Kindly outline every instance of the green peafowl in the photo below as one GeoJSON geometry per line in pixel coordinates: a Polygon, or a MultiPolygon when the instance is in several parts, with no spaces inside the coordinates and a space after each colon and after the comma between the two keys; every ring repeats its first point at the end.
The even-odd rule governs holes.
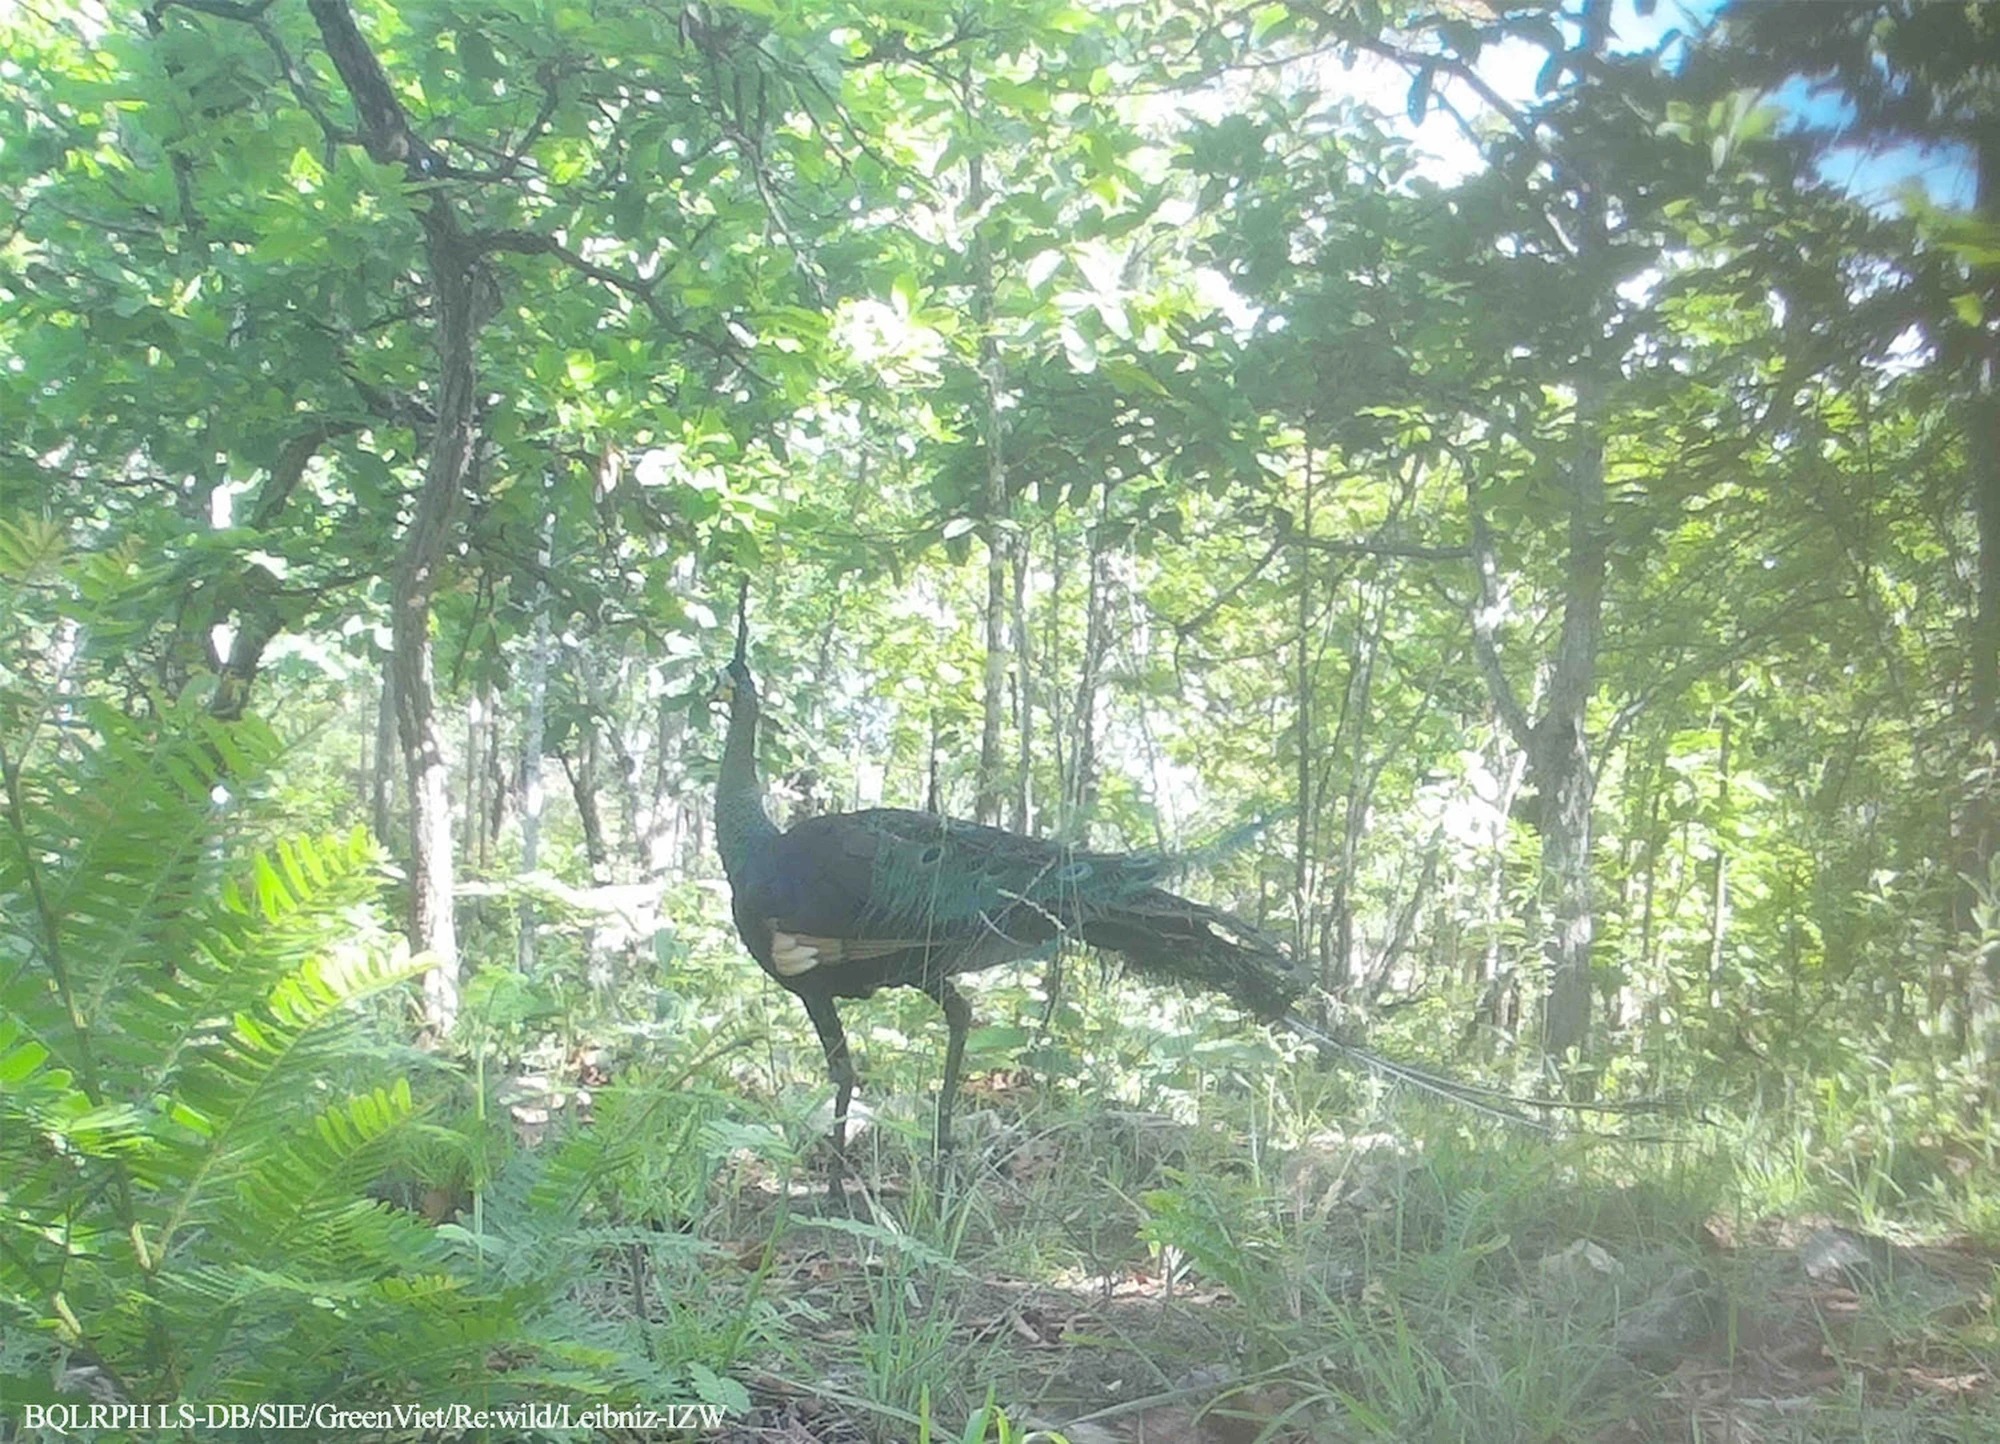
{"type": "Polygon", "coordinates": [[[949,1152],[952,1110],[970,1021],[970,1007],[951,982],[954,976],[1045,953],[1064,936],[1123,955],[1137,971],[1220,991],[1266,1021],[1281,1017],[1306,988],[1306,977],[1275,944],[1228,913],[1177,896],[1157,885],[1167,865],[1157,857],[1091,852],[924,812],[883,808],[811,817],[781,833],[765,812],[755,756],[760,701],[746,660],[748,587],[739,598],[736,649],[716,692],[730,713],[715,802],[718,846],[732,891],[734,921],[746,946],[767,975],[800,998],[818,1034],[836,1092],[833,1133],[836,1171],[843,1166],[847,1118],[856,1076],[835,999],[866,997],[886,986],[918,987],[940,1006],[950,1029],[937,1113],[936,1148],[949,1152]]]}

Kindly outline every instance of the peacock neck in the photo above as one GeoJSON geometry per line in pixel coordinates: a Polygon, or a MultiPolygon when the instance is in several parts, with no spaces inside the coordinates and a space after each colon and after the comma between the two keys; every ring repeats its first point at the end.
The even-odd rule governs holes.
{"type": "Polygon", "coordinates": [[[731,700],[730,718],[718,779],[716,811],[717,840],[725,871],[733,880],[741,874],[759,844],[779,833],[764,809],[756,762],[756,739],[759,705],[753,689],[739,684],[731,700]]]}

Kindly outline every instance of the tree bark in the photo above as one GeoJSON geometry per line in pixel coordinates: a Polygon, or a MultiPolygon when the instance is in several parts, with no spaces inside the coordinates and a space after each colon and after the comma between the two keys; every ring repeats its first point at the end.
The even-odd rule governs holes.
{"type": "MultiPolygon", "coordinates": [[[[1541,1019],[1543,1054],[1556,1063],[1587,1044],[1592,1002],[1591,952],[1594,928],[1591,846],[1595,776],[1588,748],[1587,709],[1595,690],[1608,553],[1604,426],[1616,358],[1606,355],[1609,294],[1591,297],[1591,331],[1572,366],[1576,433],[1566,471],[1569,528],[1562,617],[1543,714],[1531,722],[1498,657],[1497,630],[1505,612],[1495,549],[1477,493],[1477,477],[1466,477],[1472,549],[1479,590],[1472,618],[1473,651],[1503,724],[1526,753],[1528,775],[1540,802],[1542,941],[1545,979],[1541,1019]]],[[[1576,194],[1574,255],[1581,268],[1594,272],[1609,243],[1607,205],[1594,177],[1585,169],[1563,164],[1561,177],[1576,194]]],[[[1586,0],[1582,15],[1583,52],[1596,55],[1609,40],[1610,0],[1586,0]]]]}
{"type": "Polygon", "coordinates": [[[611,696],[598,672],[599,662],[597,650],[586,642],[576,653],[576,672],[590,712],[590,722],[599,741],[609,749],[614,770],[614,787],[623,839],[622,852],[642,873],[646,862],[645,830],[647,810],[638,788],[643,768],[642,758],[634,754],[614,714],[611,696]]]}
{"type": "Polygon", "coordinates": [[[1543,874],[1550,919],[1547,941],[1548,981],[1543,1016],[1543,1045],[1546,1056],[1558,1060],[1586,1043],[1592,999],[1591,952],[1594,929],[1591,853],[1595,777],[1588,750],[1586,709],[1595,688],[1607,554],[1605,523],[1606,498],[1601,423],[1605,389],[1601,378],[1587,372],[1577,382],[1578,445],[1571,469],[1569,552],[1563,619],[1545,715],[1536,726],[1528,757],[1543,804],[1543,874]]]}
{"type": "Polygon", "coordinates": [[[438,1035],[450,1031],[458,1010],[459,966],[454,911],[454,875],[448,765],[437,709],[432,638],[430,634],[431,606],[467,472],[473,428],[474,379],[471,277],[454,265],[434,278],[438,315],[441,380],[437,424],[424,485],[393,576],[392,609],[394,693],[410,797],[411,883],[410,937],[413,948],[431,955],[433,965],[422,980],[426,1027],[438,1035]]]}
{"type": "MultiPolygon", "coordinates": [[[[1366,587],[1354,618],[1355,640],[1349,655],[1349,675],[1341,723],[1351,760],[1340,847],[1333,871],[1328,905],[1335,932],[1327,971],[1341,990],[1350,987],[1358,976],[1354,913],[1353,880],[1359,867],[1365,829],[1375,787],[1389,758],[1371,759],[1373,679],[1381,653],[1389,606],[1386,586],[1371,598],[1366,587]]],[[[1433,849],[1425,876],[1434,878],[1436,854],[1433,849]]],[[[1325,778],[1319,786],[1322,796],[1330,789],[1325,778]]],[[[1428,888],[1427,882],[1420,884],[1416,896],[1428,888]]]]}
{"type": "Polygon", "coordinates": [[[491,719],[487,736],[487,751],[482,767],[482,780],[474,787],[478,803],[486,815],[485,830],[490,842],[496,849],[507,818],[511,787],[504,759],[503,729],[498,694],[489,688],[489,710],[491,719]]]}
{"type": "Polygon", "coordinates": [[[1606,386],[1586,365],[1577,381],[1577,443],[1569,471],[1570,496],[1569,547],[1562,623],[1543,716],[1531,723],[1499,660],[1497,629],[1505,610],[1494,545],[1479,502],[1476,480],[1468,476],[1467,489],[1478,593],[1472,620],[1474,652],[1503,724],[1526,755],[1527,777],[1539,800],[1545,980],[1542,1011],[1542,1045],[1553,1061],[1584,1045],[1588,1034],[1592,988],[1590,960],[1594,926],[1591,856],[1591,818],[1595,781],[1587,744],[1587,706],[1594,692],[1607,561],[1606,498],[1601,427],[1606,386]]]}

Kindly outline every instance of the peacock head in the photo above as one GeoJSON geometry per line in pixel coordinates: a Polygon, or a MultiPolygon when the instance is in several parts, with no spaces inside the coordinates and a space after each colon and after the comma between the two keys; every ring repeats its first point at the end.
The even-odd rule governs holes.
{"type": "Polygon", "coordinates": [[[758,701],[755,683],[747,663],[747,600],[748,584],[747,578],[739,585],[738,626],[733,657],[722,672],[711,695],[711,702],[727,705],[733,709],[740,697],[753,712],[758,701]]]}
{"type": "Polygon", "coordinates": [[[710,697],[711,702],[733,709],[740,698],[753,709],[758,701],[755,683],[745,662],[738,658],[732,660],[719,675],[710,697]]]}

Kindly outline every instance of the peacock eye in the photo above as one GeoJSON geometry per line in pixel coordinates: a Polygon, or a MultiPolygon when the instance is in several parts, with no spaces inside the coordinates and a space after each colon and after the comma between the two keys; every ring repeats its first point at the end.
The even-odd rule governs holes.
{"type": "Polygon", "coordinates": [[[1088,863],[1074,862],[1058,870],[1055,875],[1057,882],[1068,883],[1078,882],[1089,876],[1091,869],[1088,863]]]}
{"type": "Polygon", "coordinates": [[[924,866],[933,866],[941,862],[943,855],[943,848],[938,845],[933,845],[924,849],[919,855],[918,862],[924,866]]]}

